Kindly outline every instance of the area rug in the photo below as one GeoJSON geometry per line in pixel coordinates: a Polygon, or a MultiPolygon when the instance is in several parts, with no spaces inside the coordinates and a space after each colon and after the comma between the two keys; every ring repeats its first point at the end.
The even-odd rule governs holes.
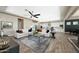
{"type": "Polygon", "coordinates": [[[20,39],[20,41],[26,45],[27,46],[31,48],[33,52],[40,53],[45,52],[45,51],[47,48],[50,42],[51,38],[44,38],[46,37],[42,38],[41,39],[39,44],[39,38],[37,37],[31,36],[29,37],[25,37],[20,39]]]}

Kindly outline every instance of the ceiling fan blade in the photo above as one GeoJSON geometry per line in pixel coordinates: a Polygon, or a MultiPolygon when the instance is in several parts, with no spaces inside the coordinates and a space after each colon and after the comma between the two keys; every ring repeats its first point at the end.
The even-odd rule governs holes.
{"type": "Polygon", "coordinates": [[[33,15],[29,10],[29,12],[33,17],[33,15]]]}
{"type": "Polygon", "coordinates": [[[36,14],[33,16],[40,16],[40,14],[36,14]]]}
{"type": "Polygon", "coordinates": [[[33,15],[33,10],[31,13],[29,10],[25,9],[25,11],[28,11],[31,16],[32,19],[32,16],[36,18],[39,18],[36,16],[40,16],[40,14],[37,14],[33,15]]]}
{"type": "Polygon", "coordinates": [[[33,17],[37,18],[39,17],[35,16],[33,17]]]}
{"type": "Polygon", "coordinates": [[[34,11],[30,12],[29,10],[25,9],[25,11],[27,11],[32,15],[33,15],[32,12],[34,11]]]}

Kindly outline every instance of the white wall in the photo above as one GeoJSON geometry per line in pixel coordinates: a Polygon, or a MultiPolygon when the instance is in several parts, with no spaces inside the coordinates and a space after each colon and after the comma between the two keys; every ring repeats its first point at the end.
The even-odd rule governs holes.
{"type": "Polygon", "coordinates": [[[56,32],[64,32],[64,26],[63,28],[59,26],[62,24],[64,25],[64,22],[52,22],[51,25],[52,26],[55,28],[56,32]]]}
{"type": "Polygon", "coordinates": [[[27,20],[28,19],[24,19],[24,28],[25,30],[29,29],[33,24],[34,26],[34,22],[29,19],[27,20]]]}
{"type": "MultiPolygon", "coordinates": [[[[17,21],[18,17],[16,16],[15,16],[3,13],[0,13],[0,21],[6,21],[13,22],[13,29],[17,30],[18,28],[18,19],[17,21]]],[[[24,19],[24,29],[26,29],[33,25],[34,24],[33,21],[32,21],[29,19],[24,19]]]]}
{"type": "MultiPolygon", "coordinates": [[[[64,22],[60,21],[62,22],[58,21],[60,22],[51,22],[51,27],[54,27],[57,33],[58,32],[64,32],[64,27],[62,29],[60,26],[62,23],[64,25],[64,22]]],[[[45,25],[44,26],[49,24],[47,23],[41,23],[41,25],[45,25]]]]}
{"type": "Polygon", "coordinates": [[[19,17],[8,15],[9,14],[0,13],[0,21],[6,21],[13,22],[13,29],[16,29],[14,30],[18,29],[18,23],[17,18],[19,17]]]}

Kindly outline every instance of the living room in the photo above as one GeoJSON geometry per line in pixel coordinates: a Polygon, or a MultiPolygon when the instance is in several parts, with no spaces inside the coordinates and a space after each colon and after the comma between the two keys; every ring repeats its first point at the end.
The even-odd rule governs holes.
{"type": "Polygon", "coordinates": [[[66,40],[62,40],[64,39],[67,39],[69,36],[72,37],[74,36],[67,34],[65,36],[64,32],[65,34],[65,24],[64,24],[66,19],[75,19],[77,18],[78,20],[78,17],[75,18],[76,15],[77,17],[78,10],[77,12],[78,8],[79,7],[69,6],[44,6],[40,7],[32,6],[0,6],[0,32],[1,36],[0,38],[3,39],[3,43],[1,44],[4,46],[1,46],[1,50],[0,52],[16,53],[18,52],[23,53],[46,53],[44,52],[50,53],[63,52],[61,53],[66,52],[77,52],[73,46],[74,45],[70,46],[72,45],[66,40]],[[52,29],[50,32],[50,28],[51,28],[53,27],[55,31],[52,32],[52,29]],[[64,47],[68,45],[69,45],[69,47],[64,47]],[[11,42],[16,42],[16,44],[11,42]],[[13,47],[10,45],[14,45],[13,47]],[[4,40],[7,39],[6,41],[4,40]],[[8,41],[11,40],[12,40],[12,41],[8,41]],[[67,43],[66,45],[64,44],[67,43]],[[5,43],[6,42],[8,43],[5,43]]]}

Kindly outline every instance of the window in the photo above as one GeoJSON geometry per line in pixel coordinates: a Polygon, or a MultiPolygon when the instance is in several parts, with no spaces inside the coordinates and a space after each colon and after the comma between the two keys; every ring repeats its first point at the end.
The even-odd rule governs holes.
{"type": "Polygon", "coordinates": [[[66,22],[66,25],[71,25],[71,22],[66,22]]]}
{"type": "Polygon", "coordinates": [[[74,25],[78,25],[78,21],[74,21],[73,24],[74,25]]]}

